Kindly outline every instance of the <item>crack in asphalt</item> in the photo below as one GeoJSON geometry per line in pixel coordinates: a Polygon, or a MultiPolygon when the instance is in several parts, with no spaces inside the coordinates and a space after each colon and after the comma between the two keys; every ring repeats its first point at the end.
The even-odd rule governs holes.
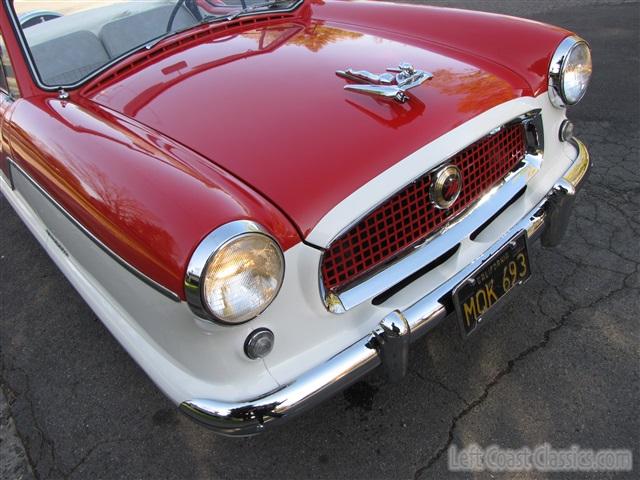
{"type": "Polygon", "coordinates": [[[83,465],[87,462],[94,452],[100,447],[109,444],[116,444],[125,441],[141,442],[147,440],[151,439],[151,436],[145,436],[138,438],[129,438],[131,437],[115,439],[103,440],[97,442],[91,447],[87,451],[76,464],[72,467],[65,473],[62,474],[62,477],[66,480],[70,479],[73,474],[83,465]]]}
{"type": "Polygon", "coordinates": [[[446,391],[456,396],[461,402],[467,406],[470,405],[469,401],[464,398],[457,390],[445,384],[445,383],[438,379],[427,377],[423,375],[415,369],[411,368],[410,367],[410,371],[418,377],[425,382],[431,383],[436,385],[440,387],[446,391]]]}
{"type": "MultiPolygon", "coordinates": [[[[5,397],[9,416],[13,418],[11,407],[11,399],[16,398],[16,391],[11,388],[5,380],[5,365],[4,358],[0,349],[0,387],[5,397]]],[[[24,437],[19,430],[15,420],[14,421],[15,433],[22,444],[24,451],[26,460],[31,472],[35,478],[39,478],[35,468],[35,464],[32,458],[30,450],[27,446],[28,445],[24,437]]]]}
{"type": "MultiPolygon", "coordinates": [[[[33,401],[30,397],[30,387],[29,380],[24,371],[18,367],[14,367],[15,370],[20,372],[25,378],[26,386],[25,390],[20,391],[14,388],[6,381],[5,372],[6,367],[3,357],[0,352],[0,382],[1,386],[5,391],[7,399],[21,399],[26,402],[28,410],[32,418],[34,427],[38,433],[40,438],[39,451],[38,458],[34,460],[31,454],[32,447],[30,439],[24,437],[16,427],[17,434],[25,447],[26,459],[36,479],[45,478],[50,478],[55,474],[65,479],[69,479],[91,456],[98,448],[104,445],[126,441],[141,441],[148,440],[150,436],[138,438],[126,438],[103,440],[97,442],[87,450],[80,460],[67,471],[65,471],[57,464],[58,460],[56,454],[55,443],[45,432],[43,428],[40,424],[36,415],[33,401]],[[43,447],[48,445],[51,456],[51,465],[45,474],[40,473],[38,467],[43,457],[45,449],[43,447]]],[[[8,401],[10,409],[12,402],[8,401]]]]}
{"type": "MultiPolygon", "coordinates": [[[[637,180],[637,172],[633,172],[626,168],[630,158],[638,158],[638,149],[624,144],[624,138],[617,142],[613,135],[590,135],[590,150],[607,149],[614,145],[624,152],[607,166],[595,165],[588,187],[588,193],[576,207],[569,227],[574,227],[577,234],[572,236],[572,241],[580,242],[590,250],[611,255],[619,260],[618,266],[604,265],[593,258],[585,257],[579,251],[577,258],[560,249],[547,251],[552,255],[556,255],[568,263],[570,269],[559,279],[556,271],[554,279],[547,278],[546,271],[542,269],[541,279],[566,305],[559,320],[545,310],[542,298],[550,292],[545,288],[541,289],[536,303],[541,314],[555,324],[543,332],[541,341],[523,350],[507,362],[505,367],[498,371],[484,387],[482,393],[453,417],[444,444],[432,454],[426,463],[414,471],[414,479],[418,479],[439,461],[454,441],[454,434],[459,423],[463,419],[486,400],[491,392],[519,363],[524,361],[532,354],[546,347],[555,333],[568,325],[569,319],[580,311],[590,309],[622,292],[638,291],[637,287],[633,288],[633,279],[640,271],[640,261],[619,250],[616,234],[629,235],[629,230],[638,232],[639,223],[635,221],[629,207],[621,205],[621,199],[631,202],[631,193],[640,191],[640,187],[637,180]],[[585,269],[605,271],[621,277],[620,285],[590,302],[581,302],[568,296],[560,287],[578,272],[585,269]],[[613,169],[620,167],[619,163],[625,165],[621,169],[626,177],[624,186],[612,187],[610,181],[613,169]],[[601,228],[596,231],[605,238],[593,238],[593,228],[598,225],[607,225],[606,229],[601,228]],[[581,209],[591,210],[585,213],[581,209]]],[[[454,389],[449,388],[445,384],[439,383],[446,390],[456,393],[454,389]]]]}
{"type": "Polygon", "coordinates": [[[32,457],[32,443],[30,437],[22,435],[16,423],[16,431],[24,446],[27,460],[36,479],[42,478],[38,468],[45,452],[45,445],[47,446],[51,456],[51,466],[44,477],[47,478],[57,471],[56,462],[57,464],[55,445],[54,441],[45,433],[45,429],[41,426],[36,414],[36,409],[30,396],[31,387],[29,378],[25,371],[18,367],[13,367],[13,369],[19,372],[25,379],[25,388],[21,391],[13,387],[6,379],[6,368],[4,357],[0,350],[0,383],[5,390],[10,394],[7,395],[10,412],[12,403],[11,399],[22,399],[26,402],[28,410],[33,422],[33,425],[39,437],[38,454],[37,458],[32,457]]]}
{"type": "MultiPolygon", "coordinates": [[[[553,334],[566,326],[568,321],[571,316],[582,310],[593,308],[598,304],[608,300],[618,293],[630,290],[626,285],[627,279],[636,272],[634,272],[625,277],[622,281],[622,286],[611,291],[605,295],[584,306],[580,306],[576,309],[570,308],[562,315],[560,320],[552,327],[543,332],[543,337],[541,341],[534,345],[530,346],[508,361],[506,367],[499,371],[485,386],[482,393],[457,414],[453,418],[450,425],[446,442],[431,457],[424,466],[417,469],[414,474],[414,480],[418,480],[424,472],[428,470],[437,462],[453,443],[454,435],[458,422],[479,406],[488,398],[490,391],[500,383],[501,379],[510,373],[516,365],[533,353],[545,347],[551,339],[553,334]]],[[[542,315],[552,320],[550,316],[541,310],[542,315]]],[[[563,300],[568,300],[562,294],[563,300]]],[[[568,302],[575,306],[575,302],[568,302]]]]}
{"type": "MultiPolygon", "coordinates": [[[[69,470],[65,471],[58,463],[58,459],[56,453],[55,443],[45,432],[36,415],[36,410],[30,395],[31,389],[28,376],[20,367],[12,367],[24,376],[26,386],[21,392],[10,385],[6,378],[5,373],[6,369],[4,358],[0,351],[0,384],[4,390],[8,392],[7,398],[21,399],[26,402],[29,413],[32,418],[34,427],[40,438],[38,457],[34,460],[31,454],[32,447],[30,439],[22,435],[16,427],[18,435],[24,446],[27,460],[36,479],[45,478],[50,478],[55,475],[68,480],[82,465],[86,463],[94,452],[100,447],[109,444],[120,443],[124,441],[131,441],[138,442],[149,440],[152,436],[145,436],[138,438],[123,438],[103,440],[97,442],[87,450],[87,452],[69,470]],[[45,454],[45,445],[48,446],[51,457],[51,464],[46,473],[42,474],[38,468],[45,454]]],[[[9,407],[11,407],[11,403],[9,400],[9,407]]]]}

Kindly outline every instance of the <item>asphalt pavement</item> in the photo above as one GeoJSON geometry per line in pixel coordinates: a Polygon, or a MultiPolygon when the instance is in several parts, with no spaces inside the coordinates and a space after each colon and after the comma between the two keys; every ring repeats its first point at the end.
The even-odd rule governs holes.
{"type": "MultiPolygon", "coordinates": [[[[578,135],[588,146],[595,164],[585,190],[581,191],[565,242],[554,250],[532,247],[533,278],[519,290],[495,320],[470,341],[462,343],[453,318],[412,348],[409,374],[400,384],[388,384],[377,372],[303,416],[263,436],[240,439],[218,437],[179,414],[124,351],[52,263],[0,195],[0,379],[9,409],[0,401],[2,463],[12,454],[18,462],[24,444],[26,464],[5,476],[51,478],[450,478],[446,455],[450,446],[497,445],[507,448],[533,447],[546,443],[556,448],[632,449],[636,471],[619,474],[597,472],[580,474],[580,478],[638,478],[640,431],[640,85],[640,4],[636,1],[429,1],[430,3],[506,13],[560,25],[578,33],[592,44],[595,74],[584,102],[569,111],[578,135]],[[15,440],[7,449],[6,433],[15,440]]],[[[460,474],[460,478],[513,478],[511,473],[460,474]]],[[[520,472],[517,478],[560,478],[545,472],[520,472]]]]}

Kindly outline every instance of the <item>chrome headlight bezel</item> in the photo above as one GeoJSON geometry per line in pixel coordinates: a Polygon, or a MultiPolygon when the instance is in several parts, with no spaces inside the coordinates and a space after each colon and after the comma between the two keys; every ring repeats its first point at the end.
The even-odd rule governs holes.
{"type": "Polygon", "coordinates": [[[551,103],[556,107],[561,108],[577,104],[584,96],[588,88],[588,85],[592,74],[590,74],[585,87],[578,98],[572,101],[567,96],[565,92],[565,74],[567,65],[572,53],[576,48],[587,47],[591,60],[591,49],[588,43],[579,37],[575,36],[571,36],[564,39],[560,44],[554,53],[549,67],[548,78],[548,92],[551,103]]]}
{"type": "Polygon", "coordinates": [[[265,230],[262,226],[255,222],[247,220],[239,220],[222,225],[204,238],[193,253],[186,271],[184,284],[186,300],[192,312],[200,318],[222,325],[231,326],[239,325],[249,322],[265,311],[277,296],[284,280],[285,262],[282,249],[276,239],[265,230]],[[215,257],[227,247],[242,238],[250,236],[262,236],[272,242],[279,256],[281,266],[278,284],[273,297],[249,318],[238,321],[229,321],[216,315],[209,306],[204,296],[205,280],[208,269],[215,257]]]}

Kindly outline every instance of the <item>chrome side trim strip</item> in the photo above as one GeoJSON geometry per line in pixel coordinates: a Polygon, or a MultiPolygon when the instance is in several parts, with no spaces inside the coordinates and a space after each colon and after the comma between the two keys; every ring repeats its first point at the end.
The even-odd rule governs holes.
{"type": "Polygon", "coordinates": [[[107,246],[93,234],[64,208],[22,168],[12,159],[8,159],[9,165],[9,169],[14,168],[26,179],[53,205],[87,237],[114,260],[131,273],[152,288],[175,302],[180,302],[180,297],[174,292],[165,287],[141,272],[122,258],[107,246]]]}
{"type": "MultiPolygon", "coordinates": [[[[323,284],[321,272],[323,257],[321,257],[318,269],[318,278],[320,294],[326,309],[333,313],[343,313],[378,295],[442,255],[471,234],[523,188],[540,170],[543,159],[544,140],[541,113],[539,109],[518,117],[494,129],[490,134],[495,134],[507,126],[519,123],[524,123],[528,152],[520,165],[493,188],[455,217],[447,224],[418,244],[400,254],[386,265],[363,277],[342,291],[336,292],[327,292],[323,284]]],[[[355,225],[383,202],[379,202],[370,210],[338,234],[330,244],[355,225]]],[[[446,158],[441,164],[446,163],[446,158]]]]}
{"type": "Polygon", "coordinates": [[[548,229],[554,230],[553,222],[562,217],[553,214],[554,209],[564,210],[584,181],[590,162],[587,149],[577,141],[579,156],[542,201],[511,228],[496,242],[479,257],[424,297],[402,311],[394,310],[384,317],[376,329],[324,363],[310,370],[279,390],[249,401],[233,402],[221,402],[210,399],[193,399],[185,401],[180,405],[180,410],[194,420],[224,435],[243,436],[256,434],[295,416],[325,400],[356,381],[362,376],[382,364],[392,379],[400,379],[406,370],[409,344],[437,326],[449,313],[440,300],[516,234],[526,229],[528,240],[535,240],[548,229]]]}

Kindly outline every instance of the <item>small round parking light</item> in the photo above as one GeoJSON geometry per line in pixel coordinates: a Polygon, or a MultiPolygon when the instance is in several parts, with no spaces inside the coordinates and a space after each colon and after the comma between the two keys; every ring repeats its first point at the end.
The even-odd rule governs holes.
{"type": "Polygon", "coordinates": [[[264,327],[253,331],[247,338],[244,347],[245,353],[249,359],[256,359],[263,358],[271,352],[274,344],[274,333],[264,327]]]}
{"type": "Polygon", "coordinates": [[[569,120],[565,120],[561,123],[559,134],[560,140],[565,142],[571,140],[574,135],[574,127],[573,123],[569,120]]]}

